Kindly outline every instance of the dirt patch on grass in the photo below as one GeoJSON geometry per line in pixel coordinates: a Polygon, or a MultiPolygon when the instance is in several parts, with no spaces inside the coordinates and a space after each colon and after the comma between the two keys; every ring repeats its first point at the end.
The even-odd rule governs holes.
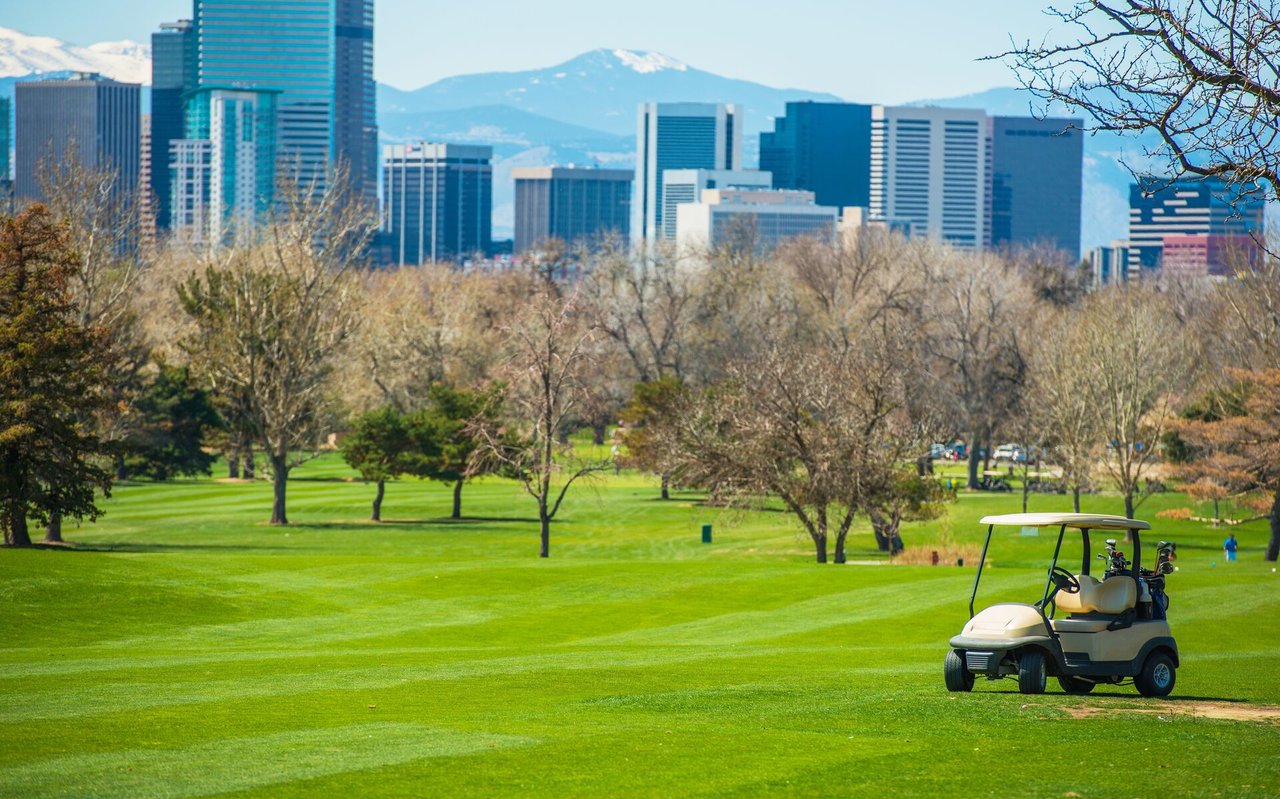
{"type": "Polygon", "coordinates": [[[1184,701],[1175,703],[1169,702],[1147,707],[1114,707],[1082,706],[1061,708],[1072,717],[1077,719],[1116,714],[1137,714],[1154,715],[1168,719],[1178,716],[1188,716],[1235,721],[1247,721],[1280,724],[1280,706],[1206,701],[1184,701]]]}

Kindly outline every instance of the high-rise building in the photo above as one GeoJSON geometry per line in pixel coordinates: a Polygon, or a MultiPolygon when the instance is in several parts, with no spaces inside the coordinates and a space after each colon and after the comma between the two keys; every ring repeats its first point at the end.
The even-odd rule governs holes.
{"type": "Polygon", "coordinates": [[[632,205],[631,234],[634,242],[655,242],[663,229],[662,186],[664,171],[672,169],[700,169],[731,170],[740,168],[742,159],[742,112],[740,106],[708,103],[647,103],[639,105],[635,178],[635,198],[632,205]]]}
{"type": "Polygon", "coordinates": [[[278,90],[278,167],[305,185],[322,185],[326,168],[338,157],[350,163],[353,179],[371,202],[376,181],[376,132],[372,67],[372,0],[195,0],[195,27],[197,47],[197,78],[199,87],[278,90]]]}
{"type": "Polygon", "coordinates": [[[70,78],[23,82],[15,84],[16,192],[20,198],[44,199],[38,182],[41,161],[60,162],[73,142],[79,163],[90,169],[116,171],[115,191],[122,193],[133,193],[139,176],[141,110],[139,85],[117,82],[94,73],[76,73],[70,78]]]}
{"type": "Polygon", "coordinates": [[[620,170],[550,167],[514,168],[515,198],[515,225],[514,252],[521,254],[552,238],[574,245],[613,233],[629,240],[630,209],[633,174],[630,170],[620,170]]]}
{"type": "Polygon", "coordinates": [[[741,188],[764,189],[773,188],[772,176],[768,172],[753,170],[668,169],[663,173],[661,202],[662,224],[659,230],[661,239],[671,241],[677,239],[677,208],[682,204],[699,202],[705,189],[726,188],[741,188]]]}
{"type": "Polygon", "coordinates": [[[990,242],[993,247],[1046,244],[1068,253],[1074,260],[1080,253],[1083,146],[1083,134],[1079,120],[1060,118],[1002,117],[992,117],[991,227],[990,242]]]}
{"type": "Polygon", "coordinates": [[[837,228],[839,209],[814,205],[814,193],[805,191],[739,188],[704,189],[698,202],[682,204],[677,209],[677,243],[681,250],[694,253],[721,245],[738,237],[749,241],[758,248],[767,250],[788,239],[800,236],[809,236],[832,240],[837,228]]]}
{"type": "Polygon", "coordinates": [[[10,162],[11,155],[12,105],[10,98],[0,98],[0,213],[13,214],[13,182],[11,177],[10,162]]]}
{"type": "Polygon", "coordinates": [[[10,98],[0,97],[0,180],[7,181],[11,179],[10,165],[12,104],[10,98]]]}
{"type": "Polygon", "coordinates": [[[339,157],[345,160],[352,183],[369,202],[374,203],[377,197],[378,165],[378,139],[376,113],[376,88],[373,76],[374,50],[374,0],[340,0],[335,4],[334,148],[339,157]]]}
{"type": "Polygon", "coordinates": [[[1099,287],[1121,283],[1127,280],[1127,270],[1129,241],[1112,241],[1110,245],[1097,246],[1088,251],[1085,258],[1089,265],[1093,287],[1099,287]]]}
{"type": "Polygon", "coordinates": [[[276,91],[203,87],[187,95],[184,105],[184,138],[170,141],[172,181],[171,216],[175,233],[194,243],[218,244],[248,239],[273,202],[276,159],[276,91]]]}
{"type": "MultiPolygon", "coordinates": [[[[1131,277],[1161,269],[1165,237],[1193,235],[1236,237],[1262,234],[1264,227],[1264,194],[1262,190],[1245,191],[1218,178],[1168,180],[1149,175],[1130,185],[1130,201],[1128,270],[1131,277]]],[[[1225,255],[1230,248],[1216,247],[1212,252],[1225,255]]],[[[1205,264],[1212,269],[1225,268],[1225,264],[1205,264]]]]}
{"type": "Polygon", "coordinates": [[[170,195],[172,178],[169,172],[170,142],[184,137],[183,110],[183,94],[195,90],[197,83],[197,60],[196,37],[191,19],[160,24],[160,30],[152,34],[152,81],[150,126],[149,191],[157,229],[167,230],[170,226],[170,195]]]}
{"type": "Polygon", "coordinates": [[[462,260],[474,254],[488,252],[491,242],[492,190],[492,147],[470,146],[421,142],[416,144],[383,146],[384,232],[391,242],[393,261],[400,265],[462,260]]]}
{"type": "Polygon", "coordinates": [[[848,207],[867,207],[870,203],[871,133],[872,106],[852,103],[831,103],[804,101],[787,103],[785,116],[776,118],[773,131],[760,133],[760,169],[772,173],[774,187],[781,189],[799,189],[813,191],[820,206],[848,207]]]}
{"type": "Polygon", "coordinates": [[[893,224],[909,224],[911,235],[943,241],[961,249],[980,249],[990,242],[990,169],[991,149],[990,120],[982,110],[926,107],[896,107],[874,106],[872,112],[872,140],[870,206],[872,217],[893,224]]]}

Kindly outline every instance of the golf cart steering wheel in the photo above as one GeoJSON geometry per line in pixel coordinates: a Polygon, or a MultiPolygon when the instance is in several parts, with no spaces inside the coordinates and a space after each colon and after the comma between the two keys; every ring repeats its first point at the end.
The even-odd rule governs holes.
{"type": "Polygon", "coordinates": [[[1051,570],[1049,576],[1053,584],[1058,590],[1068,594],[1078,594],[1081,589],[1081,585],[1077,577],[1068,570],[1059,566],[1054,566],[1051,570]]]}

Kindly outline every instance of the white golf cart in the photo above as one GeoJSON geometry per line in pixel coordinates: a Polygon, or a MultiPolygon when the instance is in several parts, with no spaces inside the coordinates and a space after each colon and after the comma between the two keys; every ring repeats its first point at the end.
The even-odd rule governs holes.
{"type": "Polygon", "coordinates": [[[1179,659],[1178,649],[1167,622],[1168,598],[1164,591],[1164,577],[1173,571],[1168,544],[1160,542],[1155,569],[1142,569],[1140,532],[1151,529],[1147,522],[1116,516],[1068,513],[1029,513],[983,517],[988,529],[969,604],[970,619],[959,636],[952,637],[944,668],[945,684],[950,691],[971,691],[977,674],[993,680],[1016,675],[1020,692],[1033,695],[1045,691],[1047,676],[1054,676],[1067,693],[1087,693],[1099,684],[1120,684],[1129,677],[1143,696],[1165,696],[1173,690],[1179,659]],[[975,614],[974,604],[995,527],[1011,527],[1037,534],[1042,527],[1060,529],[1042,598],[1033,604],[1007,602],[993,605],[975,614]],[[1096,556],[1106,562],[1102,581],[1091,576],[1091,534],[1101,531],[1131,532],[1134,560],[1128,561],[1114,539],[1107,539],[1104,551],[1096,556]],[[1082,559],[1078,575],[1057,564],[1068,528],[1081,533],[1082,559]]]}

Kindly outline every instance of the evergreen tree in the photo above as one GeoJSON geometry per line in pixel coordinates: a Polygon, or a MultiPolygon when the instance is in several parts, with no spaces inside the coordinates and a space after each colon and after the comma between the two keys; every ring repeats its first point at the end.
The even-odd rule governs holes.
{"type": "Polygon", "coordinates": [[[103,366],[107,349],[102,331],[81,325],[69,287],[80,266],[67,244],[65,229],[54,223],[44,206],[34,204],[15,218],[0,220],[0,521],[6,545],[29,546],[28,518],[57,528],[64,517],[95,519],[101,512],[96,503],[96,491],[109,492],[111,475],[99,462],[108,448],[83,422],[105,406],[103,366]]]}
{"type": "Polygon", "coordinates": [[[188,367],[172,367],[162,362],[133,406],[137,421],[125,439],[124,471],[128,477],[148,477],[162,482],[176,476],[210,475],[214,456],[204,450],[207,431],[223,427],[223,423],[209,393],[196,385],[188,367]]]}

